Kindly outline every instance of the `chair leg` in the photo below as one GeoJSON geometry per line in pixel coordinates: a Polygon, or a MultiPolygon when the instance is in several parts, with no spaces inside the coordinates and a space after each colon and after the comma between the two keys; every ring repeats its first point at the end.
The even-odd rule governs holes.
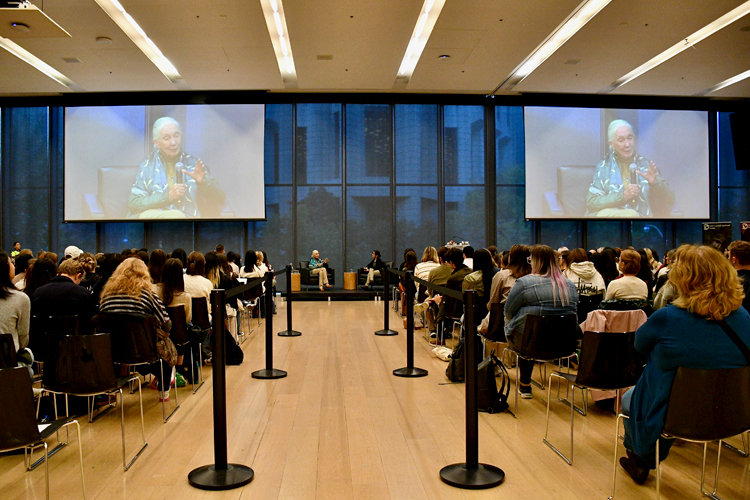
{"type": "Polygon", "coordinates": [[[48,448],[46,443],[44,443],[45,457],[45,479],[46,495],[46,499],[49,500],[50,498],[50,490],[49,469],[48,448]]]}
{"type": "Polygon", "coordinates": [[[656,496],[657,500],[660,500],[660,485],[661,479],[660,456],[660,438],[658,438],[656,445],[656,465],[655,469],[656,471],[656,486],[657,494],[656,496]]]}
{"type": "Polygon", "coordinates": [[[84,468],[82,450],[82,446],[80,430],[80,426],[77,420],[73,420],[66,423],[61,427],[67,427],[75,423],[78,442],[79,452],[79,459],[82,485],[83,499],[86,500],[86,493],[84,473],[84,468]]]}
{"type": "Polygon", "coordinates": [[[613,463],[613,472],[612,495],[606,500],[612,500],[615,495],[617,472],[618,455],[619,437],[619,431],[620,423],[621,419],[625,418],[629,418],[629,416],[619,413],[616,419],[615,438],[614,456],[613,463]]]}
{"type": "Polygon", "coordinates": [[[701,492],[704,497],[710,498],[713,500],[722,500],[717,495],[719,476],[720,459],[722,447],[722,441],[720,440],[718,444],[718,450],[713,492],[709,492],[704,489],[705,471],[708,442],[704,442],[703,458],[701,478],[701,492]]]}
{"type": "Polygon", "coordinates": [[[747,457],[750,456],[750,430],[741,434],[742,446],[742,450],[726,442],[722,442],[723,446],[738,454],[743,457],[747,457]]]}
{"type": "Polygon", "coordinates": [[[573,455],[574,449],[573,445],[574,427],[574,401],[575,385],[571,391],[571,425],[570,429],[571,447],[571,458],[569,459],[553,445],[548,441],[549,417],[551,394],[552,378],[555,377],[562,379],[562,378],[554,372],[550,374],[547,387],[548,391],[547,406],[545,435],[542,441],[560,456],[568,465],[572,465],[573,455]]]}
{"type": "Polygon", "coordinates": [[[138,383],[139,405],[140,409],[142,432],[143,445],[130,462],[126,462],[125,435],[125,423],[123,399],[123,394],[121,388],[119,391],[121,411],[121,420],[122,442],[123,461],[124,471],[128,471],[132,465],[141,455],[148,445],[145,434],[145,423],[143,411],[142,391],[141,389],[140,378],[135,377],[138,383]]]}
{"type": "MultiPolygon", "coordinates": [[[[175,382],[175,407],[172,411],[167,417],[166,412],[166,405],[164,400],[161,401],[162,405],[163,420],[165,424],[174,414],[180,407],[177,398],[177,387],[175,382]]],[[[166,383],[167,385],[167,391],[163,391],[164,387],[160,387],[161,391],[171,393],[171,383],[172,375],[170,370],[170,375],[166,383]]],[[[163,365],[164,363],[160,361],[161,380],[164,381],[163,365]]]]}

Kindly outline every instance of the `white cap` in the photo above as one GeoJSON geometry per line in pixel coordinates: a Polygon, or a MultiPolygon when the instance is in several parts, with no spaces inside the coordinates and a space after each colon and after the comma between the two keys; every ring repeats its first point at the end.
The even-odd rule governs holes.
{"type": "Polygon", "coordinates": [[[75,246],[68,246],[65,250],[64,254],[66,258],[70,258],[77,259],[83,252],[82,250],[75,246]]]}

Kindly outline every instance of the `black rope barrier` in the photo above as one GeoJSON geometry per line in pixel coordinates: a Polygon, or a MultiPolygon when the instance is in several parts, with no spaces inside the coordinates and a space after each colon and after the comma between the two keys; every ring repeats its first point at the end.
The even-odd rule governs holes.
{"type": "Polygon", "coordinates": [[[302,335],[302,333],[293,329],[292,322],[292,265],[288,264],[285,269],[287,276],[286,308],[287,330],[278,332],[278,336],[287,337],[294,337],[302,335]]]}
{"type": "Polygon", "coordinates": [[[266,284],[265,299],[265,348],[266,368],[252,372],[251,377],[259,379],[278,379],[288,376],[286,371],[273,368],[273,320],[272,287],[273,273],[267,272],[265,275],[266,284]]]}
{"type": "Polygon", "coordinates": [[[449,485],[464,489],[484,489],[494,487],[502,483],[505,478],[505,473],[497,467],[487,464],[479,463],[478,456],[478,436],[477,373],[478,369],[477,356],[477,333],[474,314],[477,292],[473,290],[466,290],[463,299],[465,307],[464,315],[465,347],[465,410],[466,432],[466,462],[445,466],[440,472],[441,480],[449,485]]]}
{"type": "Polygon", "coordinates": [[[382,273],[384,282],[384,328],[375,332],[375,335],[382,336],[391,336],[398,335],[398,332],[389,328],[389,321],[390,315],[389,311],[390,283],[389,276],[391,272],[398,272],[391,268],[386,267],[385,272],[382,273]]]}
{"type": "Polygon", "coordinates": [[[413,300],[408,299],[413,297],[415,288],[412,280],[413,276],[413,272],[409,271],[405,273],[406,278],[406,294],[407,298],[406,303],[407,333],[407,366],[393,371],[393,375],[401,377],[422,377],[427,375],[428,371],[424,369],[414,367],[414,321],[413,300]]]}
{"type": "Polygon", "coordinates": [[[249,466],[237,464],[228,464],[227,456],[226,380],[225,331],[226,298],[228,294],[225,290],[215,290],[211,292],[210,300],[212,311],[213,334],[212,339],[213,414],[214,428],[214,464],[202,466],[191,471],[188,475],[189,484],[197,488],[207,490],[227,490],[243,486],[253,480],[254,472],[249,466]]]}

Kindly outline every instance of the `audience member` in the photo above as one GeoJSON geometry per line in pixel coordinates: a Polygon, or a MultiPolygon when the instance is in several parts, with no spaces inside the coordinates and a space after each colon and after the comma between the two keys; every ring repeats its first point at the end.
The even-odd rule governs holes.
{"type": "Polygon", "coordinates": [[[744,241],[734,241],[728,246],[729,256],[729,260],[731,264],[736,271],[744,291],[743,307],[750,312],[750,242],[744,241]]]}
{"type": "Polygon", "coordinates": [[[70,257],[59,264],[57,276],[48,283],[36,289],[31,297],[31,313],[43,324],[47,323],[47,318],[54,317],[77,316],[81,335],[92,333],[91,319],[96,313],[96,309],[91,292],[84,287],[79,286],[85,272],[82,263],[75,258],[70,257]]]}
{"type": "Polygon", "coordinates": [[[97,262],[91,253],[84,252],[79,258],[84,270],[85,274],[80,284],[91,293],[96,283],[101,279],[101,275],[96,273],[97,266],[97,262]]]}
{"type": "Polygon", "coordinates": [[[12,282],[14,275],[15,266],[6,252],[0,250],[0,332],[12,335],[16,351],[25,348],[29,344],[30,312],[30,301],[28,296],[16,289],[12,282]]]}
{"type": "Polygon", "coordinates": [[[618,299],[638,299],[643,300],[648,298],[648,287],[646,283],[636,276],[640,269],[641,257],[639,253],[633,250],[622,250],[618,267],[623,274],[623,276],[610,282],[607,289],[605,300],[618,299]]]}
{"type": "Polygon", "coordinates": [[[492,303],[496,303],[505,304],[509,293],[516,280],[531,273],[531,266],[528,260],[530,257],[530,247],[523,245],[513,245],[508,253],[508,262],[507,266],[495,275],[492,280],[490,296],[487,305],[488,313],[482,321],[478,328],[478,332],[483,335],[487,333],[489,328],[490,315],[489,311],[492,303]]]}
{"type": "MultiPolygon", "coordinates": [[[[721,253],[707,246],[682,245],[677,251],[677,261],[670,272],[670,281],[677,288],[678,296],[672,305],[658,310],[636,332],[635,349],[648,356],[648,362],[642,375],[634,388],[624,394],[622,404],[623,412],[631,417],[624,420],[625,426],[624,444],[629,456],[620,458],[620,463],[636,483],[643,484],[655,465],[656,445],[665,423],[671,390],[677,368],[682,366],[697,369],[721,369],[742,367],[747,363],[741,351],[719,325],[722,321],[734,331],[746,345],[750,345],[750,314],[741,306],[743,293],[735,272],[721,253]]],[[[672,441],[662,438],[659,453],[661,461],[667,457],[672,441]]],[[[696,394],[697,398],[710,397],[705,394],[696,394]]]]}
{"type": "Polygon", "coordinates": [[[188,265],[188,257],[185,250],[181,248],[175,248],[169,255],[170,258],[175,258],[181,261],[183,265],[184,273],[188,265]]]}
{"type": "Polygon", "coordinates": [[[473,247],[468,245],[463,248],[463,255],[464,259],[463,264],[469,268],[473,270],[473,259],[475,251],[473,247]]]}
{"type": "MultiPolygon", "coordinates": [[[[165,250],[157,249],[151,253],[149,261],[148,268],[152,283],[156,284],[161,283],[163,276],[163,269],[164,265],[168,259],[165,250]]],[[[181,270],[182,268],[182,262],[180,261],[181,270]]]]}
{"type": "Polygon", "coordinates": [[[45,257],[36,260],[28,268],[26,274],[26,286],[24,287],[24,291],[29,297],[40,287],[52,281],[52,280],[57,274],[57,268],[53,261],[45,257]]]}
{"type": "Polygon", "coordinates": [[[15,276],[12,281],[18,290],[23,290],[25,286],[26,281],[26,273],[29,263],[32,259],[32,256],[28,255],[18,255],[14,260],[15,272],[15,276]]]}
{"type": "Polygon", "coordinates": [[[205,298],[209,312],[211,311],[210,300],[210,295],[213,285],[205,276],[205,258],[203,254],[199,252],[193,251],[186,257],[187,265],[187,270],[184,279],[184,285],[185,291],[191,298],[205,298]]]}

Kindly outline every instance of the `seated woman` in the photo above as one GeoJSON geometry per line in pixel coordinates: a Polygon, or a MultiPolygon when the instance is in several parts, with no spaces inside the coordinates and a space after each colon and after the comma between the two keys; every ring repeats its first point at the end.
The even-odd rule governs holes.
{"type": "MultiPolygon", "coordinates": [[[[510,344],[519,344],[513,340],[521,338],[524,333],[526,317],[530,315],[557,315],[576,314],[578,299],[576,286],[561,273],[555,251],[546,245],[534,245],[530,252],[531,270],[532,274],[524,276],[516,281],[508,295],[504,311],[506,318],[505,334],[510,344]]],[[[522,398],[529,399],[532,395],[530,383],[534,362],[518,358],[520,373],[519,389],[522,398]]]]}
{"type": "MultiPolygon", "coordinates": [[[[491,285],[491,290],[487,306],[489,312],[493,303],[505,304],[509,293],[516,281],[518,279],[531,273],[531,267],[527,259],[530,259],[530,248],[525,245],[513,245],[508,253],[507,265],[500,271],[494,275],[491,285]]],[[[478,328],[478,332],[484,336],[488,333],[490,325],[490,313],[488,312],[478,328]]]]}
{"type": "MultiPolygon", "coordinates": [[[[474,253],[473,262],[473,271],[466,276],[462,284],[462,291],[466,291],[472,289],[477,291],[478,298],[475,309],[475,325],[478,325],[484,315],[483,313],[486,309],[489,298],[489,294],[494,276],[494,263],[491,255],[489,251],[485,249],[479,249],[474,253]]],[[[465,315],[466,309],[464,304],[464,313],[465,315]]]]}
{"type": "Polygon", "coordinates": [[[321,292],[325,288],[332,288],[328,281],[327,270],[328,259],[321,260],[318,250],[314,250],[311,256],[308,267],[313,275],[319,275],[319,288],[321,292]]]}
{"type": "Polygon", "coordinates": [[[643,280],[637,277],[639,271],[641,266],[641,256],[637,251],[631,250],[623,250],[620,257],[618,268],[624,274],[618,278],[611,281],[607,287],[605,300],[617,299],[640,300],[645,300],[648,296],[648,286],[643,280]]]}
{"type": "MultiPolygon", "coordinates": [[[[415,266],[414,273],[415,277],[427,281],[431,271],[440,265],[439,262],[437,250],[433,246],[429,246],[424,249],[420,263],[415,266]]],[[[427,295],[427,291],[417,283],[417,290],[418,302],[423,302],[427,295]]],[[[383,269],[385,266],[383,263],[383,269]]]]}
{"type": "MultiPolygon", "coordinates": [[[[631,417],[625,420],[625,433],[624,444],[629,454],[619,461],[636,483],[643,484],[655,465],[656,444],[665,423],[671,389],[677,368],[681,366],[696,369],[724,369],[746,366],[746,361],[741,351],[720,326],[719,321],[725,321],[746,345],[750,346],[750,315],[742,306],[743,290],[736,273],[725,257],[719,251],[707,246],[682,245],[676,252],[677,259],[669,274],[670,281],[676,289],[678,297],[673,303],[657,311],[635,333],[635,349],[648,356],[648,362],[636,386],[624,394],[622,404],[623,412],[631,417]]],[[[668,440],[661,440],[660,459],[666,458],[672,443],[668,440]]],[[[700,393],[695,397],[706,397],[700,393]]]]}
{"type": "Polygon", "coordinates": [[[369,289],[370,285],[374,280],[376,276],[381,276],[381,270],[385,269],[385,264],[382,260],[380,250],[373,250],[372,256],[372,260],[363,268],[367,275],[366,281],[362,288],[366,290],[369,289]]]}
{"type": "Polygon", "coordinates": [[[567,266],[564,275],[576,285],[579,297],[578,318],[579,323],[585,322],[588,312],[597,308],[603,297],[606,289],[603,277],[596,269],[593,262],[590,261],[588,255],[585,250],[580,248],[569,251],[566,258],[567,266]]]}
{"type": "Polygon", "coordinates": [[[213,286],[209,280],[204,277],[205,271],[205,258],[203,254],[199,252],[191,252],[187,257],[187,270],[184,279],[185,292],[192,298],[197,298],[202,297],[206,299],[210,318],[211,305],[210,302],[210,294],[213,286]]]}
{"type": "MultiPolygon", "coordinates": [[[[168,314],[161,299],[152,291],[150,274],[144,262],[135,258],[128,258],[121,263],[114,272],[102,290],[100,302],[100,312],[151,315],[155,316],[158,323],[165,332],[169,332],[171,325],[168,314]]],[[[148,366],[146,372],[154,375],[160,401],[168,401],[172,372],[171,366],[160,360],[148,366]]]]}
{"type": "MultiPolygon", "coordinates": [[[[192,320],[192,301],[190,296],[185,292],[184,285],[184,277],[182,268],[182,264],[178,259],[170,258],[165,263],[161,271],[160,276],[161,281],[159,283],[152,285],[154,290],[162,301],[166,307],[175,307],[182,306],[184,310],[185,320],[186,325],[192,320]]],[[[176,369],[179,373],[182,370],[184,351],[182,347],[176,346],[178,356],[177,358],[176,369]]],[[[153,278],[153,273],[149,273],[153,278]]]]}
{"type": "MultiPolygon", "coordinates": [[[[30,316],[30,299],[26,294],[16,289],[12,282],[15,270],[14,265],[6,252],[0,250],[0,333],[12,335],[16,352],[27,347],[29,340],[30,316]]],[[[18,359],[19,365],[31,365],[32,359],[29,355],[18,359]]],[[[31,378],[34,374],[29,367],[31,378]]]]}

